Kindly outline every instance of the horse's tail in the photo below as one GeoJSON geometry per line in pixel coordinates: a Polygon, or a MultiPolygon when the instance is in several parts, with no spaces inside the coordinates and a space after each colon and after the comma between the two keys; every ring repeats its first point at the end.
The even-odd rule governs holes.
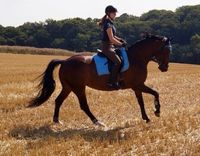
{"type": "Polygon", "coordinates": [[[37,96],[30,101],[28,107],[35,107],[39,106],[49,99],[50,95],[51,96],[55,89],[55,82],[53,78],[53,72],[55,68],[56,67],[63,62],[61,61],[63,60],[52,60],[48,65],[46,69],[39,77],[43,78],[42,79],[38,86],[39,91],[37,96]]]}

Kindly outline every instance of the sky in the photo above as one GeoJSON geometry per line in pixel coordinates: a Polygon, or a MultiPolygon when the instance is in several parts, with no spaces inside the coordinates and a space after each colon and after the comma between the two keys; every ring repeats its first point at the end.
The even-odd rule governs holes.
{"type": "Polygon", "coordinates": [[[176,8],[186,5],[195,5],[200,4],[200,0],[0,0],[0,25],[7,26],[17,26],[21,25],[26,22],[38,22],[42,21],[43,22],[47,19],[62,20],[62,19],[78,17],[85,19],[89,17],[94,18],[101,18],[104,14],[105,7],[108,5],[114,5],[118,10],[118,16],[124,13],[127,13],[131,15],[139,16],[144,13],[148,12],[149,10],[156,9],[162,9],[175,11],[176,8]]]}

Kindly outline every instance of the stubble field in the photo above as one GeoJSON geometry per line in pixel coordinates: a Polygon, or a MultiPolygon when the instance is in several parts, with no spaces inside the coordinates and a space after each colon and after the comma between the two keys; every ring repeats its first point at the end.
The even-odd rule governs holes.
{"type": "Polygon", "coordinates": [[[97,91],[87,87],[87,95],[90,108],[97,118],[104,122],[110,129],[95,128],[89,119],[80,108],[76,97],[72,92],[64,102],[61,108],[60,118],[64,124],[60,125],[53,124],[52,119],[54,108],[54,101],[61,89],[57,74],[59,68],[56,69],[54,73],[57,85],[55,91],[50,99],[43,105],[37,108],[31,109],[25,107],[30,99],[37,94],[35,87],[39,81],[33,80],[43,72],[50,60],[56,58],[64,59],[68,56],[61,56],[18,54],[9,54],[1,53],[0,56],[0,155],[15,155],[19,156],[24,155],[48,155],[139,155],[148,155],[152,156],[157,155],[193,155],[195,156],[200,155],[200,66],[196,65],[176,64],[171,63],[167,73],[161,73],[154,62],[149,64],[149,74],[146,84],[157,90],[160,94],[161,110],[161,118],[154,117],[153,96],[143,94],[147,113],[151,120],[150,124],[146,124],[141,118],[140,110],[134,94],[131,90],[109,92],[97,91]]]}

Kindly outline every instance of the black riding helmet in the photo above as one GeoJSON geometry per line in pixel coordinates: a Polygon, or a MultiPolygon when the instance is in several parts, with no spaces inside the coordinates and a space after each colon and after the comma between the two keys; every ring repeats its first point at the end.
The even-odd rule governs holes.
{"type": "Polygon", "coordinates": [[[105,12],[108,16],[109,13],[118,12],[116,8],[111,5],[110,5],[106,7],[105,12]]]}

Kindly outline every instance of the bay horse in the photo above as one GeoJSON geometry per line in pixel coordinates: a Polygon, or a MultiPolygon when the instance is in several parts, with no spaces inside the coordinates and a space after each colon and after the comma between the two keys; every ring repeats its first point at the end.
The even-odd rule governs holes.
{"type": "MultiPolygon", "coordinates": [[[[59,73],[59,77],[62,87],[62,89],[55,101],[55,108],[53,118],[54,123],[59,123],[59,111],[62,104],[65,99],[66,99],[70,92],[72,92],[77,96],[79,101],[80,107],[87,115],[95,125],[102,126],[106,126],[96,118],[90,110],[87,102],[86,93],[86,86],[99,90],[110,91],[115,90],[107,86],[109,75],[105,75],[99,76],[96,70],[96,67],[94,61],[91,56],[88,55],[78,54],[64,60],[52,59],[54,60],[50,61],[45,71],[40,76],[42,79],[38,86],[39,92],[37,96],[31,100],[28,107],[34,107],[39,106],[49,99],[55,89],[55,82],[53,78],[53,72],[56,66],[60,65],[59,73]]],[[[127,54],[129,62],[129,68],[127,71],[120,73],[123,80],[123,84],[120,89],[131,89],[134,91],[141,110],[142,119],[149,123],[150,120],[147,115],[145,110],[143,98],[142,93],[146,93],[150,94],[154,96],[155,114],[158,118],[160,115],[160,110],[159,93],[144,84],[146,80],[147,76],[147,66],[150,61],[154,61],[158,63],[158,67],[162,73],[168,71],[169,57],[171,49],[170,39],[164,36],[150,35],[152,36],[147,36],[141,40],[137,41],[137,42],[127,49],[127,54]]]]}

